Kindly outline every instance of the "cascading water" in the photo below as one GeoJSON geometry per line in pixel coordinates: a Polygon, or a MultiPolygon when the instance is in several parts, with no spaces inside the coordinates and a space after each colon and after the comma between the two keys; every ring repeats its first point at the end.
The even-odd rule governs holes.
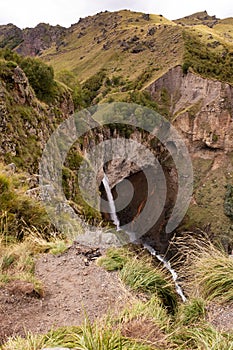
{"type": "MultiPolygon", "coordinates": [[[[186,302],[186,298],[180,286],[177,282],[178,275],[177,274],[174,269],[171,268],[170,262],[165,259],[159,254],[149,245],[146,243],[142,246],[147,250],[148,250],[151,255],[155,257],[161,262],[162,262],[165,268],[171,273],[173,280],[175,284],[177,294],[180,295],[181,298],[183,302],[186,302]]],[[[120,229],[120,222],[116,213],[116,210],[114,201],[112,193],[109,184],[108,178],[106,174],[104,172],[104,177],[102,181],[106,192],[109,205],[110,209],[110,213],[111,219],[116,227],[118,232],[120,229]]],[[[132,243],[135,241],[133,238],[135,235],[133,233],[129,233],[130,239],[132,243]]]]}
{"type": "Polygon", "coordinates": [[[160,255],[149,245],[145,243],[143,246],[144,246],[144,248],[148,250],[152,256],[154,256],[160,261],[163,263],[165,268],[171,273],[173,280],[175,284],[177,294],[181,297],[183,302],[187,302],[185,301],[187,300],[180,286],[177,282],[178,275],[174,269],[172,269],[170,262],[166,260],[160,255]]]}
{"type": "Polygon", "coordinates": [[[103,184],[105,189],[109,205],[110,209],[110,213],[111,219],[116,227],[118,232],[119,229],[120,231],[120,223],[116,213],[116,210],[113,197],[109,184],[108,178],[106,174],[104,172],[104,177],[102,181],[103,184]]]}

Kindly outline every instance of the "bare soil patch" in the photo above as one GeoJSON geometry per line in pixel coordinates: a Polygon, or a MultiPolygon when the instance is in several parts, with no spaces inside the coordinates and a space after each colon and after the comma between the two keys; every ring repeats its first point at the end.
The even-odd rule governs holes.
{"type": "Polygon", "coordinates": [[[0,340],[2,341],[9,336],[16,335],[23,335],[29,331],[36,333],[45,333],[54,327],[75,325],[79,325],[83,322],[85,313],[91,321],[105,314],[111,309],[111,312],[115,309],[123,308],[127,302],[132,297],[123,286],[116,273],[111,273],[107,272],[96,264],[95,258],[102,253],[97,249],[91,249],[87,247],[73,244],[64,254],[57,256],[47,254],[41,255],[36,264],[36,277],[42,281],[44,286],[44,297],[39,299],[30,284],[17,281],[0,290],[0,340]]]}

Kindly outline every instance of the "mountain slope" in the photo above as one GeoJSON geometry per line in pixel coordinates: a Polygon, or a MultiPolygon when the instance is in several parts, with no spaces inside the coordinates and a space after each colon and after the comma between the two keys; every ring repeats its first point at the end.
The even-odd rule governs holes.
{"type": "Polygon", "coordinates": [[[77,24],[71,27],[64,41],[63,45],[58,48],[54,47],[44,52],[42,56],[43,59],[53,65],[56,72],[65,69],[73,71],[79,78],[81,82],[105,68],[110,76],[115,74],[120,75],[127,81],[132,81],[146,71],[150,71],[151,79],[155,78],[175,63],[176,64],[181,63],[182,51],[182,30],[172,22],[160,16],[147,16],[141,13],[135,13],[128,11],[122,11],[114,13],[101,13],[95,16],[83,19],[77,24]]]}
{"type": "MultiPolygon", "coordinates": [[[[87,107],[95,103],[116,101],[135,102],[154,109],[173,122],[178,130],[182,133],[190,148],[190,152],[193,159],[195,178],[195,187],[190,216],[185,223],[185,228],[199,227],[204,228],[210,224],[214,234],[233,237],[233,230],[231,214],[232,205],[228,211],[228,200],[225,186],[232,186],[232,159],[233,145],[232,141],[233,129],[232,119],[233,73],[233,19],[218,20],[203,13],[195,14],[182,20],[170,21],[161,16],[151,15],[126,11],[120,11],[113,13],[106,12],[82,19],[77,23],[53,36],[53,30],[48,25],[45,33],[51,32],[51,39],[45,48],[42,44],[45,40],[44,31],[39,31],[37,41],[41,59],[53,66],[57,79],[69,86],[66,94],[72,93],[77,108],[87,107]]],[[[4,99],[5,95],[9,101],[14,92],[15,83],[11,80],[15,67],[11,65],[14,55],[9,56],[5,63],[9,76],[11,89],[9,91],[9,82],[3,79],[3,93],[0,97],[2,108],[0,112],[11,127],[12,132],[6,133],[7,128],[2,128],[3,146],[1,150],[7,163],[13,161],[21,167],[20,160],[26,158],[27,164],[31,164],[31,150],[38,149],[37,144],[41,145],[53,128],[45,129],[46,133],[44,140],[39,140],[37,119],[42,117],[35,112],[33,106],[14,106],[12,110],[4,99]],[[31,129],[36,136],[25,137],[23,126],[25,122],[30,124],[30,117],[36,127],[31,129]],[[23,129],[22,136],[11,126],[17,123],[23,129]],[[17,149],[8,148],[16,143],[17,149]],[[29,155],[24,149],[30,149],[29,155]]],[[[0,27],[1,40],[5,40],[5,45],[14,43],[20,32],[12,25],[0,27]],[[14,32],[16,36],[10,37],[9,30],[14,32]]],[[[23,40],[14,49],[35,53],[34,29],[27,29],[32,42],[23,40]]],[[[74,175],[67,172],[68,183],[74,175]]],[[[87,147],[95,137],[87,138],[87,147]]],[[[118,135],[117,130],[110,130],[114,135],[118,135]]],[[[51,120],[49,111],[45,119],[51,120]]],[[[77,168],[76,158],[73,166],[77,168]]],[[[36,31],[44,25],[38,25],[36,31]]],[[[131,137],[130,133],[125,136],[131,137]]]]}
{"type": "Polygon", "coordinates": [[[218,20],[215,16],[209,16],[206,11],[194,14],[175,21],[169,21],[161,15],[151,15],[124,10],[116,12],[104,12],[82,19],[67,29],[59,26],[53,27],[42,23],[31,29],[27,28],[22,31],[13,25],[0,26],[0,46],[13,48],[18,52],[24,55],[39,55],[47,63],[52,65],[58,77],[61,71],[68,70],[78,78],[79,82],[83,83],[89,78],[97,74],[104,69],[108,78],[120,78],[120,88],[105,92],[104,95],[134,89],[138,82],[141,89],[160,77],[172,67],[185,64],[184,69],[191,67],[199,74],[229,82],[233,82],[232,68],[233,64],[233,19],[218,20]],[[207,58],[210,68],[206,67],[207,58]]]}

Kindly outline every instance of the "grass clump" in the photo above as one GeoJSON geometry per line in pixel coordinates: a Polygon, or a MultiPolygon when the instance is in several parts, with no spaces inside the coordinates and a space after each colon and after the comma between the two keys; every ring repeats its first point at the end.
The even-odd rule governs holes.
{"type": "Polygon", "coordinates": [[[176,320],[177,320],[179,324],[181,324],[185,326],[193,324],[197,324],[197,323],[202,321],[205,319],[206,313],[205,301],[203,299],[199,298],[194,298],[189,300],[185,303],[180,305],[179,308],[178,312],[176,316],[176,320]]]}
{"type": "Polygon", "coordinates": [[[32,283],[37,294],[42,296],[43,290],[40,282],[34,276],[35,260],[35,256],[41,253],[49,252],[55,254],[61,253],[65,251],[69,243],[65,237],[55,231],[49,221],[47,214],[38,201],[28,197],[25,193],[28,187],[24,185],[26,175],[22,174],[9,174],[3,166],[0,172],[0,201],[1,205],[0,210],[0,287],[6,283],[18,280],[32,283]]]}
{"type": "Polygon", "coordinates": [[[52,228],[44,208],[35,200],[28,197],[25,193],[25,188],[17,184],[18,180],[17,175],[13,176],[5,172],[0,172],[0,201],[1,205],[0,210],[0,238],[1,242],[9,243],[23,240],[26,230],[35,228],[39,231],[44,233],[44,236],[49,235],[52,230],[52,228]]]}
{"type": "Polygon", "coordinates": [[[87,318],[81,327],[63,327],[51,331],[45,335],[35,335],[28,333],[25,338],[19,337],[11,338],[2,346],[2,350],[40,350],[46,347],[63,347],[81,350],[148,350],[152,348],[141,343],[139,343],[131,339],[128,339],[121,335],[120,330],[113,330],[109,325],[96,323],[91,324],[87,318]]]}
{"type": "Polygon", "coordinates": [[[119,331],[113,331],[107,327],[103,327],[97,324],[92,325],[87,319],[84,324],[81,328],[81,333],[75,336],[75,345],[77,349],[82,350],[88,349],[99,350],[110,350],[119,349],[119,350],[123,349],[123,345],[124,343],[123,339],[120,335],[119,331]]]}
{"type": "Polygon", "coordinates": [[[120,272],[120,276],[123,282],[130,287],[134,291],[146,293],[151,296],[152,295],[157,295],[163,303],[170,311],[174,312],[176,308],[177,304],[177,297],[173,287],[172,283],[161,269],[155,267],[148,261],[142,261],[134,259],[125,264],[123,268],[120,272]]]}
{"type": "Polygon", "coordinates": [[[165,308],[158,296],[154,295],[146,302],[141,301],[137,300],[135,301],[129,306],[125,308],[117,321],[117,323],[121,325],[125,323],[128,323],[136,319],[148,319],[152,320],[155,325],[162,331],[166,331],[169,329],[169,325],[171,321],[171,317],[168,312],[165,308]]]}
{"type": "Polygon", "coordinates": [[[152,259],[149,259],[144,253],[138,254],[140,255],[135,257],[136,253],[126,248],[115,249],[107,250],[106,255],[98,260],[98,263],[109,271],[119,270],[119,275],[122,281],[134,291],[147,294],[149,298],[156,295],[169,310],[173,312],[175,311],[177,304],[177,297],[172,283],[163,270],[152,265],[152,259]]]}
{"type": "Polygon", "coordinates": [[[174,332],[170,334],[169,340],[173,343],[173,348],[181,350],[182,349],[186,350],[190,349],[205,350],[233,350],[232,335],[223,333],[218,331],[213,327],[207,323],[203,324],[197,325],[190,327],[185,327],[177,328],[174,332]]]}
{"type": "Polygon", "coordinates": [[[123,269],[123,268],[129,260],[133,255],[134,254],[127,249],[125,248],[117,248],[119,249],[114,248],[110,248],[106,253],[106,255],[98,259],[98,264],[108,271],[114,271],[123,269]]]}
{"type": "Polygon", "coordinates": [[[178,248],[185,258],[181,269],[180,274],[185,280],[188,291],[191,296],[199,296],[209,301],[215,300],[219,302],[229,302],[233,301],[233,259],[228,254],[214,246],[214,245],[210,240],[205,237],[196,238],[189,235],[184,238],[178,239],[177,243],[178,248]]]}

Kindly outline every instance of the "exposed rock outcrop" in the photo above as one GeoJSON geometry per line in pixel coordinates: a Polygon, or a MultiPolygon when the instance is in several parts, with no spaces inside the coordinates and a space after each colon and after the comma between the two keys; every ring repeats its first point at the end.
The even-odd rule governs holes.
{"type": "Polygon", "coordinates": [[[168,94],[168,105],[171,107],[169,111],[174,124],[183,134],[187,139],[191,148],[195,150],[205,147],[215,150],[221,150],[230,153],[233,149],[233,87],[229,84],[214,80],[206,79],[191,72],[184,74],[181,67],[177,66],[168,71],[165,75],[150,85],[149,90],[152,95],[156,100],[161,101],[161,92],[168,94]]]}
{"type": "Polygon", "coordinates": [[[63,38],[66,32],[66,28],[58,25],[57,26],[53,26],[44,23],[40,23],[34,28],[27,28],[22,30],[15,25],[11,24],[0,26],[0,47],[5,47],[9,48],[14,49],[20,54],[27,56],[36,56],[40,55],[43,51],[51,47],[54,43],[58,48],[62,43],[63,38]]]}
{"type": "Polygon", "coordinates": [[[0,159],[8,163],[14,163],[21,168],[26,169],[31,172],[37,171],[39,157],[46,142],[56,126],[60,124],[62,120],[70,116],[74,111],[74,106],[70,92],[66,89],[60,90],[54,102],[53,106],[42,103],[36,99],[34,92],[30,85],[26,76],[22,69],[18,67],[11,67],[9,71],[6,79],[0,79],[0,159]]]}

